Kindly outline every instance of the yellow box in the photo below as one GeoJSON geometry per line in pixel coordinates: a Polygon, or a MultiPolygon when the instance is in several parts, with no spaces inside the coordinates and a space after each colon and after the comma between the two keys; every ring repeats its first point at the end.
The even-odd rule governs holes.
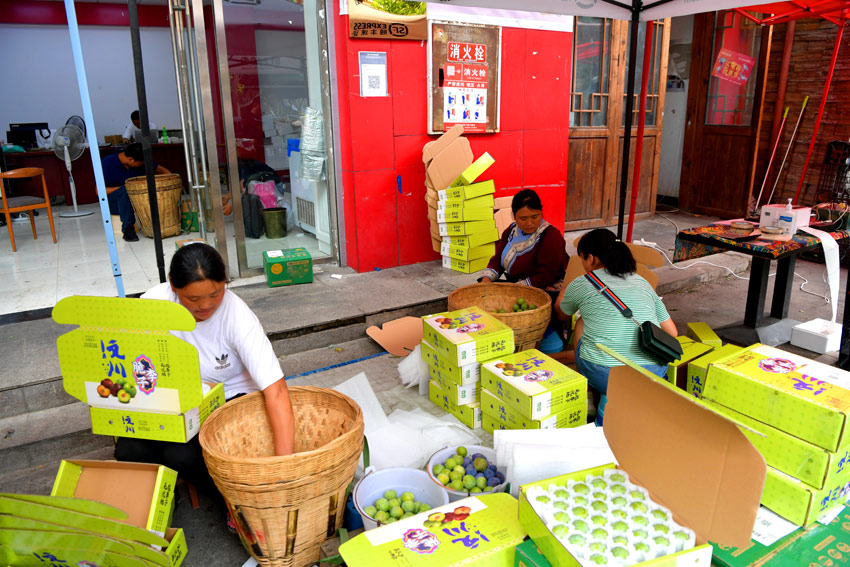
{"type": "Polygon", "coordinates": [[[438,200],[443,201],[463,199],[461,200],[470,200],[487,195],[491,195],[495,193],[495,185],[492,179],[487,181],[459,186],[454,186],[438,191],[438,200]]]}
{"type": "Polygon", "coordinates": [[[731,344],[727,344],[689,362],[687,369],[687,392],[697,398],[701,398],[705,383],[708,368],[710,364],[724,360],[742,351],[744,348],[731,344]]]}
{"type": "Polygon", "coordinates": [[[533,420],[524,416],[497,396],[485,389],[481,390],[482,427],[490,433],[496,429],[550,429],[575,427],[586,424],[587,414],[587,403],[586,396],[575,404],[559,412],[537,420],[533,420]]]}
{"type": "Polygon", "coordinates": [[[495,253],[495,244],[491,243],[475,247],[452,246],[447,242],[442,242],[440,251],[442,256],[460,260],[469,261],[476,260],[482,258],[489,260],[495,253]]]}
{"type": "Polygon", "coordinates": [[[452,185],[452,187],[457,187],[468,186],[481,176],[481,174],[489,168],[495,161],[487,152],[485,152],[469,166],[464,171],[455,181],[452,185]]]}
{"type": "Polygon", "coordinates": [[[423,317],[423,339],[434,347],[438,355],[443,357],[451,364],[462,366],[491,359],[506,353],[512,353],[514,349],[513,329],[478,307],[471,307],[451,312],[447,312],[423,317]]]}
{"type": "Polygon", "coordinates": [[[447,223],[471,221],[478,221],[489,220],[494,217],[493,208],[467,208],[457,209],[454,208],[450,209],[437,209],[436,220],[440,223],[447,223]]]}
{"type": "Polygon", "coordinates": [[[668,368],[666,376],[667,381],[683,390],[687,389],[688,376],[687,371],[690,362],[711,351],[713,347],[702,343],[696,342],[687,337],[677,337],[682,347],[683,353],[681,358],[668,364],[668,368]]]}
{"type": "Polygon", "coordinates": [[[695,341],[710,345],[710,346],[718,348],[724,345],[718,335],[714,332],[708,324],[703,322],[695,322],[691,323],[687,323],[687,328],[686,335],[695,341]]]}
{"type": "Polygon", "coordinates": [[[452,199],[438,200],[436,206],[437,210],[467,209],[468,208],[488,208],[492,210],[494,206],[494,198],[493,194],[488,194],[470,199],[452,199]]]}
{"type": "Polygon", "coordinates": [[[458,405],[450,400],[448,394],[433,380],[429,380],[429,399],[436,405],[454,416],[462,423],[471,429],[477,429],[481,427],[481,418],[480,401],[465,405],[458,405]]]}
{"type": "Polygon", "coordinates": [[[56,340],[65,391],[70,395],[89,405],[93,432],[99,434],[176,442],[186,442],[196,435],[209,414],[224,403],[224,387],[219,383],[205,394],[201,382],[197,350],[190,344],[172,335],[169,330],[190,331],[195,328],[195,320],[185,308],[169,301],[142,299],[72,296],[60,300],[53,309],[53,318],[56,323],[81,325],[56,340]],[[107,384],[118,385],[117,392],[109,393],[107,384]]]}
{"type": "Polygon", "coordinates": [[[460,235],[442,236],[442,243],[447,243],[452,247],[460,247],[473,248],[498,241],[500,236],[495,226],[490,229],[475,234],[465,235],[460,235]]]}
{"type": "Polygon", "coordinates": [[[844,504],[850,494],[850,480],[844,475],[834,478],[821,489],[817,489],[777,470],[769,466],[761,501],[763,505],[784,518],[800,526],[807,526],[833,509],[844,504]]]}
{"type": "Polygon", "coordinates": [[[492,219],[475,221],[438,223],[438,229],[441,237],[448,236],[458,236],[469,235],[481,232],[487,232],[496,229],[495,219],[492,219]]]}
{"type": "Polygon", "coordinates": [[[471,260],[461,260],[445,256],[442,256],[442,267],[448,269],[465,273],[473,273],[485,269],[489,262],[490,257],[483,257],[471,260]]]}
{"type": "Polygon", "coordinates": [[[453,364],[437,353],[436,349],[426,341],[422,339],[420,346],[422,358],[428,363],[429,369],[434,368],[440,370],[441,375],[447,378],[456,384],[461,385],[466,385],[478,382],[480,377],[480,364],[476,362],[462,366],[458,366],[453,364]]]}
{"type": "Polygon", "coordinates": [[[444,373],[438,368],[429,365],[429,373],[431,380],[435,381],[454,404],[459,405],[466,405],[480,401],[479,385],[478,381],[465,385],[458,384],[448,375],[444,373]]]}

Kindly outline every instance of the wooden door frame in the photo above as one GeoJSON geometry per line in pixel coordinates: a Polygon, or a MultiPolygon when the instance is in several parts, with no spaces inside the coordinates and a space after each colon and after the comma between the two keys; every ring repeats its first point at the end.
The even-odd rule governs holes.
{"type": "MultiPolygon", "coordinates": [[[[705,125],[706,109],[706,100],[713,61],[713,45],[715,12],[695,14],[694,19],[691,62],[691,79],[688,93],[679,198],[680,207],[685,210],[714,215],[727,216],[725,211],[701,206],[698,202],[691,179],[695,173],[692,157],[697,146],[697,133],[707,128],[727,128],[729,126],[705,125]]],[[[759,48],[759,67],[754,94],[753,109],[750,124],[750,138],[747,152],[750,162],[747,169],[746,191],[740,197],[740,202],[735,204],[742,212],[746,212],[754,181],[756,162],[761,126],[772,35],[772,26],[762,27],[759,48]]]]}

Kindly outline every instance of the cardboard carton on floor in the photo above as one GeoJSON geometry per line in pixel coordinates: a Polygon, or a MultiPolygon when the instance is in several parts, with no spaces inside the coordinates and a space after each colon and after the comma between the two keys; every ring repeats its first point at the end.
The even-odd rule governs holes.
{"type": "MultiPolygon", "coordinates": [[[[713,548],[707,541],[733,546],[745,546],[750,540],[766,473],[764,459],[740,431],[737,425],[700,405],[699,401],[640,368],[626,365],[612,368],[609,378],[605,416],[605,435],[621,469],[628,473],[631,480],[647,489],[652,500],[669,509],[678,523],[694,531],[697,545],[692,549],[636,564],[645,567],[709,566],[713,548]]],[[[520,521],[536,544],[552,564],[561,567],[579,566],[578,562],[557,539],[529,503],[527,493],[532,486],[566,483],[569,479],[580,480],[609,468],[615,468],[613,463],[520,487],[520,521]]]]}
{"type": "Polygon", "coordinates": [[[807,526],[838,506],[843,506],[850,493],[850,480],[844,475],[830,479],[823,488],[817,489],[769,466],[761,502],[766,507],[786,519],[800,526],[807,526]]]}
{"type": "Polygon", "coordinates": [[[485,152],[463,171],[452,183],[452,187],[459,187],[468,186],[474,183],[495,161],[487,152],[485,152]]]}
{"type": "Polygon", "coordinates": [[[475,382],[465,385],[459,385],[448,375],[438,368],[429,365],[429,375],[432,381],[436,382],[444,392],[452,403],[460,406],[480,402],[479,382],[475,382]]]}
{"type": "Polygon", "coordinates": [[[575,427],[586,424],[587,404],[586,396],[567,408],[540,419],[534,420],[526,417],[494,394],[482,388],[480,396],[482,415],[482,425],[487,431],[487,421],[488,415],[492,424],[490,432],[494,429],[558,429],[575,427]]]}
{"type": "Polygon", "coordinates": [[[535,349],[518,353],[502,355],[481,365],[481,385],[528,419],[541,419],[586,401],[587,389],[587,381],[583,376],[535,349]]]}
{"type": "Polygon", "coordinates": [[[447,242],[442,242],[440,251],[443,256],[459,260],[470,261],[485,258],[489,260],[495,252],[495,244],[487,244],[473,248],[457,246],[452,246],[447,242]]]}
{"type": "Polygon", "coordinates": [[[668,368],[666,378],[669,382],[684,390],[687,388],[687,369],[690,362],[711,351],[713,347],[702,343],[696,342],[687,337],[677,337],[683,349],[683,354],[681,358],[668,364],[668,368]]]}
{"type": "Polygon", "coordinates": [[[494,203],[494,198],[492,194],[489,194],[469,199],[455,199],[439,200],[439,195],[435,191],[432,198],[436,199],[435,208],[448,211],[453,210],[478,209],[491,209],[491,216],[494,203]]]}
{"type": "Polygon", "coordinates": [[[310,253],[304,248],[263,251],[263,265],[268,287],[274,287],[305,283],[311,283],[313,279],[312,259],[310,253]]]}
{"type": "Polygon", "coordinates": [[[687,369],[687,392],[697,398],[701,398],[709,365],[715,362],[719,362],[736,354],[743,350],[743,348],[732,344],[727,344],[689,362],[687,369]]]}
{"type": "Polygon", "coordinates": [[[704,404],[711,409],[728,416],[749,427],[741,430],[765,458],[768,465],[805,483],[817,490],[828,484],[837,484],[833,481],[850,481],[850,446],[841,447],[838,452],[830,452],[745,415],[705,399],[704,404]]]}
{"type": "Polygon", "coordinates": [[[440,190],[438,192],[438,196],[439,200],[455,200],[457,199],[468,200],[487,195],[491,195],[495,193],[495,185],[493,180],[488,180],[483,182],[440,190]]]}
{"type": "Polygon", "coordinates": [[[455,417],[462,423],[471,429],[477,429],[481,427],[481,417],[480,402],[475,402],[465,405],[458,405],[452,401],[446,391],[444,391],[436,381],[430,379],[429,384],[429,399],[436,405],[455,417]]]}
{"type": "Polygon", "coordinates": [[[473,234],[467,235],[460,235],[442,236],[442,241],[453,247],[461,247],[472,248],[495,242],[499,240],[499,234],[495,227],[473,234]]]}
{"type": "Polygon", "coordinates": [[[450,187],[454,180],[468,167],[473,163],[473,156],[469,141],[462,136],[453,140],[429,162],[426,168],[426,182],[436,190],[442,190],[450,187]]]}
{"type": "Polygon", "coordinates": [[[704,343],[716,348],[723,346],[721,339],[718,336],[707,323],[700,322],[687,323],[686,336],[698,342],[704,343]]]}
{"type": "Polygon", "coordinates": [[[81,326],[57,338],[57,346],[64,387],[69,395],[89,405],[93,432],[97,434],[176,442],[186,442],[197,434],[201,425],[212,412],[224,403],[223,385],[218,384],[205,394],[201,381],[197,350],[190,344],[170,334],[169,330],[190,331],[195,328],[195,320],[186,308],[170,301],[143,299],[72,296],[60,300],[53,309],[53,321],[62,324],[76,324],[81,326]]]}
{"type": "Polygon", "coordinates": [[[850,441],[850,372],[810,360],[775,348],[757,344],[732,357],[711,365],[708,369],[703,397],[777,428],[832,452],[850,441]]]}
{"type": "Polygon", "coordinates": [[[476,362],[461,366],[452,363],[437,353],[436,349],[423,339],[420,343],[420,349],[422,358],[428,363],[429,367],[439,369],[441,373],[453,382],[459,385],[466,385],[477,383],[480,377],[480,364],[476,362]]]}
{"type": "Polygon", "coordinates": [[[471,260],[461,260],[445,256],[442,256],[442,264],[443,268],[465,273],[474,273],[482,270],[486,268],[489,262],[490,257],[483,257],[471,260]]]}
{"type": "Polygon", "coordinates": [[[444,358],[450,363],[462,366],[491,359],[514,351],[514,339],[512,329],[483,310],[477,307],[471,307],[451,312],[447,312],[423,317],[423,338],[444,358]]]}
{"type": "Polygon", "coordinates": [[[487,207],[485,208],[464,208],[438,209],[436,214],[438,223],[447,223],[472,221],[489,220],[494,217],[492,208],[487,207]]]}
{"type": "Polygon", "coordinates": [[[186,555],[186,539],[182,529],[168,528],[164,537],[128,522],[128,515],[117,508],[98,502],[85,499],[13,494],[0,494],[0,557],[5,565],[26,566],[51,564],[62,565],[112,565],[118,567],[146,567],[153,565],[164,567],[179,567],[186,555]]]}
{"type": "Polygon", "coordinates": [[[174,497],[177,473],[173,470],[161,465],[111,461],[81,460],[62,460],[50,496],[93,500],[112,506],[126,513],[130,524],[142,527],[162,536],[170,526],[174,505],[174,497]]]}
{"type": "Polygon", "coordinates": [[[480,232],[490,231],[495,229],[495,220],[491,218],[487,220],[459,222],[438,223],[440,236],[458,236],[474,234],[480,232]]]}
{"type": "Polygon", "coordinates": [[[463,565],[474,565],[478,567],[512,567],[514,563],[514,549],[527,535],[517,519],[517,501],[507,493],[495,493],[463,499],[366,532],[343,544],[339,549],[343,559],[349,567],[459,567],[463,565]]]}

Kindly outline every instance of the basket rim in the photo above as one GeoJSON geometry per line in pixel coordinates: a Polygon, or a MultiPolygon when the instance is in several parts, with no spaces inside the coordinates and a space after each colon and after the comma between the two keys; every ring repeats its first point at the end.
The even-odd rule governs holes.
{"type": "Polygon", "coordinates": [[[537,307],[532,310],[521,312],[513,312],[499,313],[498,316],[510,316],[528,314],[544,308],[550,309],[552,305],[552,298],[545,290],[531,286],[510,282],[483,282],[460,287],[450,292],[447,297],[447,302],[451,303],[453,298],[458,296],[463,291],[486,288],[497,289],[513,289],[517,291],[522,290],[527,292],[531,289],[531,293],[539,295],[543,302],[538,302],[537,307]]]}
{"type": "MultiPolygon", "coordinates": [[[[282,464],[288,460],[310,457],[326,451],[348,442],[348,437],[357,436],[358,430],[362,433],[364,424],[362,410],[358,404],[348,396],[329,388],[321,388],[313,386],[293,386],[288,389],[291,395],[292,391],[303,391],[316,393],[321,392],[332,392],[356,410],[354,417],[355,427],[325,445],[318,448],[282,456],[254,457],[249,458],[233,456],[211,448],[207,446],[210,428],[206,426],[219,416],[224,415],[222,411],[226,404],[214,411],[204,422],[199,433],[199,440],[203,452],[207,452],[216,458],[228,461],[233,464],[248,465],[282,464]]],[[[262,390],[245,395],[234,402],[239,403],[248,403],[263,395],[262,390]]]]}

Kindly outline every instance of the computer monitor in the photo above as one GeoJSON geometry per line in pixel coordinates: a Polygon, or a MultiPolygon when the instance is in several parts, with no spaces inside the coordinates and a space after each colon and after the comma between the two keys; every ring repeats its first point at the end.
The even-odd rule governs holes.
{"type": "Polygon", "coordinates": [[[38,123],[10,123],[6,135],[8,143],[19,145],[25,148],[32,148],[37,146],[36,132],[40,131],[43,137],[46,138],[50,136],[50,133],[47,122],[40,122],[38,123]]]}

